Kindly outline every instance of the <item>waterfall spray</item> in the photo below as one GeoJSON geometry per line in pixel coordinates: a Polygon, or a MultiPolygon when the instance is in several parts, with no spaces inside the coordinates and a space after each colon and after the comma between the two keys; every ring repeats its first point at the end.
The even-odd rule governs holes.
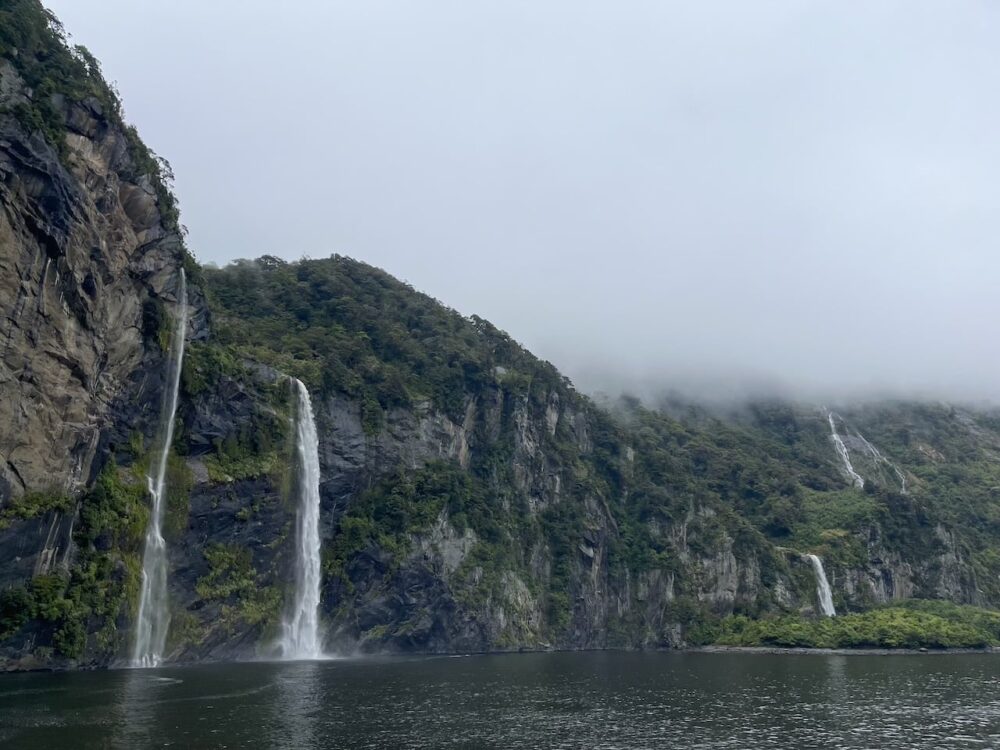
{"type": "Polygon", "coordinates": [[[824,616],[835,616],[836,613],[832,598],[832,591],[825,574],[822,562],[818,556],[811,554],[804,555],[811,563],[816,577],[817,585],[817,593],[821,611],[824,616]]]}
{"type": "Polygon", "coordinates": [[[319,633],[319,614],[321,570],[319,524],[320,504],[319,482],[320,476],[318,437],[309,394],[305,384],[294,379],[297,397],[296,433],[298,464],[298,483],[299,503],[296,528],[295,595],[292,609],[283,624],[282,635],[279,645],[283,659],[317,659],[323,656],[319,633]]]}
{"type": "Polygon", "coordinates": [[[132,665],[138,667],[156,667],[162,662],[170,618],[167,585],[168,565],[166,543],[162,533],[162,527],[166,488],[166,477],[168,457],[174,434],[174,424],[184,352],[187,321],[186,278],[181,268],[178,289],[178,311],[168,364],[169,391],[160,431],[162,442],[153,473],[147,476],[148,489],[152,500],[144,548],[139,609],[136,621],[132,665]]]}

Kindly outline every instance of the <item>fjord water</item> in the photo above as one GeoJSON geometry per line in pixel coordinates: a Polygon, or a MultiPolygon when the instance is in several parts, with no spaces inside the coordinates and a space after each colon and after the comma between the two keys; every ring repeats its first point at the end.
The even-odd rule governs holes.
{"type": "Polygon", "coordinates": [[[256,663],[156,669],[0,676],[0,743],[28,750],[57,747],[340,748],[674,748],[770,749],[827,748],[976,748],[1000,746],[1000,657],[987,654],[859,655],[597,652],[425,658],[256,663]]]}
{"type": "Polygon", "coordinates": [[[161,417],[160,438],[163,442],[158,448],[156,461],[147,479],[151,502],[143,555],[140,600],[133,642],[132,666],[140,667],[156,667],[162,660],[170,620],[167,581],[168,565],[166,543],[162,533],[168,459],[174,435],[174,426],[185,345],[187,321],[186,273],[181,268],[178,285],[178,307],[167,365],[166,380],[169,388],[161,417]]]}
{"type": "Polygon", "coordinates": [[[296,437],[298,461],[298,491],[300,499],[297,513],[295,575],[296,586],[292,609],[283,623],[281,640],[278,646],[284,659],[317,659],[322,657],[322,651],[318,618],[321,578],[321,555],[319,529],[320,499],[320,474],[318,436],[310,397],[306,387],[299,379],[293,379],[297,398],[296,421],[296,437]]]}

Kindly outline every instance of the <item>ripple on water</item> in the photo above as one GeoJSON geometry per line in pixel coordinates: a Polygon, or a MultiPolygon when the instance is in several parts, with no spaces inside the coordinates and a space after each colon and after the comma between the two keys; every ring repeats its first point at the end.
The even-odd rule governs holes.
{"type": "Polygon", "coordinates": [[[170,671],[168,675],[94,673],[64,676],[16,676],[0,697],[0,738],[16,747],[135,747],[152,743],[199,747],[492,748],[586,748],[597,750],[667,747],[780,750],[808,747],[839,748],[843,750],[1000,747],[1000,658],[992,656],[869,657],[720,654],[604,654],[540,654],[444,659],[221,665],[170,671]]]}

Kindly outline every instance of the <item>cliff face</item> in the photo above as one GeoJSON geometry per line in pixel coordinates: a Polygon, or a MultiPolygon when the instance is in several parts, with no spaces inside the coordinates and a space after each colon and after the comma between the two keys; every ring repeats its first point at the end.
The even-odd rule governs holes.
{"type": "Polygon", "coordinates": [[[817,581],[806,553],[822,557],[838,611],[852,612],[911,597],[1000,606],[1000,422],[994,413],[930,404],[869,404],[832,412],[805,405],[757,402],[723,414],[688,405],[644,406],[632,400],[598,407],[552,368],[480,318],[465,318],[376,269],[343,257],[289,264],[272,257],[202,271],[185,255],[173,201],[162,180],[166,170],[123,124],[118,106],[86,50],[69,50],[35,0],[15,0],[0,7],[0,475],[0,661],[6,668],[117,664],[129,654],[149,502],[146,476],[162,431],[165,362],[181,269],[188,270],[189,323],[176,430],[168,462],[165,524],[172,617],[166,657],[174,662],[270,655],[292,595],[297,483],[290,376],[306,382],[315,404],[321,465],[322,621],[328,648],[341,651],[456,651],[534,648],[670,647],[706,641],[725,617],[817,614],[817,581]]]}
{"type": "MultiPolygon", "coordinates": [[[[323,596],[332,628],[343,647],[441,651],[554,646],[568,648],[683,646],[689,627],[718,616],[790,613],[813,614],[818,611],[815,575],[802,554],[813,551],[823,556],[840,613],[917,597],[996,607],[996,568],[989,563],[994,543],[978,536],[976,519],[954,517],[937,504],[947,499],[926,494],[918,475],[900,465],[912,477],[908,495],[899,494],[896,472],[881,485],[874,466],[859,460],[856,468],[869,480],[868,493],[838,485],[837,452],[825,435],[809,460],[835,486],[812,501],[830,508],[807,507],[792,533],[768,534],[766,528],[753,528],[710,492],[692,486],[684,497],[668,484],[697,473],[697,459],[667,483],[660,508],[632,505],[650,480],[626,434],[615,466],[620,482],[578,494],[568,490],[580,476],[580,465],[560,463],[561,451],[546,440],[560,422],[576,426],[570,448],[589,464],[595,451],[587,436],[595,415],[560,406],[558,394],[547,395],[548,408],[533,410],[527,400],[513,399],[499,385],[482,400],[471,399],[466,419],[457,425],[438,415],[399,417],[401,441],[388,443],[397,462],[412,468],[440,458],[475,473],[480,451],[490,450],[489,435],[514,434],[514,449],[508,460],[510,480],[486,481],[488,496],[515,495],[502,510],[521,519],[507,526],[504,552],[452,517],[447,508],[413,536],[404,553],[386,551],[394,545],[375,542],[360,550],[332,575],[323,596]],[[559,514],[566,515],[566,527],[554,528],[559,514]],[[827,512],[841,518],[816,518],[827,512]]],[[[363,450],[357,415],[338,407],[336,426],[326,428],[328,483],[358,485],[343,468],[393,463],[382,453],[377,461],[363,450]]],[[[902,404],[889,422],[906,420],[910,408],[902,404]]],[[[768,451],[766,440],[760,433],[743,437],[768,451]]],[[[796,415],[807,427],[816,417],[804,408],[796,415]]],[[[727,463],[731,458],[716,454],[707,460],[727,463]]],[[[334,526],[331,546],[346,525],[334,526]]],[[[339,505],[330,503],[328,514],[335,517],[339,505]]]]}
{"type": "MultiPolygon", "coordinates": [[[[133,182],[122,176],[131,171],[124,135],[109,125],[97,103],[63,102],[60,110],[68,123],[63,157],[41,136],[28,134],[13,116],[0,116],[0,238],[4,251],[0,261],[0,305],[5,312],[0,385],[0,497],[6,499],[29,488],[78,489],[90,480],[102,433],[117,402],[135,400],[143,384],[134,381],[136,373],[155,370],[161,355],[144,336],[143,308],[157,300],[171,305],[181,252],[180,237],[163,226],[154,191],[144,179],[133,182]]],[[[0,64],[0,107],[25,97],[25,86],[10,63],[0,64]]]]}
{"type": "MultiPolygon", "coordinates": [[[[960,472],[959,494],[988,494],[997,462],[991,416],[956,409],[904,403],[846,411],[837,424],[864,489],[854,486],[831,437],[826,414],[810,406],[755,404],[745,413],[679,420],[629,402],[600,410],[496,332],[479,327],[489,365],[468,353],[475,373],[455,389],[461,396],[440,404],[431,381],[403,383],[426,394],[405,406],[378,403],[376,420],[356,381],[314,382],[322,468],[323,618],[331,650],[448,652],[527,648],[673,647],[699,640],[701,626],[728,615],[817,614],[817,582],[805,552],[821,555],[841,614],[918,596],[995,607],[997,571],[992,562],[997,537],[983,524],[993,511],[985,496],[958,508],[949,495],[930,486],[960,472]]],[[[176,600],[186,602],[188,628],[174,658],[197,659],[268,653],[290,593],[293,499],[286,388],[274,372],[270,396],[243,391],[252,369],[187,398],[203,416],[187,421],[193,482],[189,530],[176,547],[176,600]],[[247,435],[272,435],[261,448],[250,445],[247,435]],[[274,420],[252,411],[265,403],[274,420]],[[242,403],[243,416],[233,419],[232,404],[242,403]],[[218,425],[210,437],[197,424],[218,425]],[[230,473],[204,466],[233,466],[230,473]]],[[[345,259],[312,262],[311,271],[293,266],[214,272],[208,278],[216,299],[229,298],[229,283],[241,284],[257,304],[273,273],[304,286],[279,298],[301,302],[320,276],[353,276],[365,283],[380,274],[345,259]]],[[[238,338],[221,304],[217,312],[221,338],[238,338]]],[[[191,365],[208,374],[213,368],[210,343],[191,365]]],[[[396,309],[379,293],[371,309],[396,309]]],[[[369,325],[365,340],[376,343],[380,333],[369,325]]],[[[443,320],[461,319],[440,307],[443,320]]],[[[392,281],[400,295],[414,294],[392,281]]]]}
{"type": "MultiPolygon", "coordinates": [[[[992,606],[997,599],[992,485],[999,463],[993,416],[949,407],[902,403],[846,409],[833,420],[852,467],[848,471],[824,409],[780,403],[753,404],[730,414],[711,414],[690,406],[682,417],[627,401],[601,409],[577,393],[548,364],[540,362],[483,321],[462,318],[377,271],[345,258],[289,264],[271,258],[207,274],[217,316],[216,340],[205,347],[204,372],[226,369],[210,363],[209,351],[262,358],[309,383],[317,407],[323,480],[324,620],[332,649],[452,651],[547,647],[576,648],[678,646],[700,637],[699,628],[727,615],[816,614],[816,580],[805,553],[823,557],[839,611],[858,611],[915,596],[992,606]]],[[[288,536],[293,509],[274,478],[266,497],[244,521],[265,538],[271,524],[274,554],[253,557],[257,587],[271,591],[272,614],[259,622],[249,645],[266,648],[288,593],[288,536]]],[[[275,466],[275,449],[258,450],[234,433],[199,443],[211,463],[221,437],[233,444],[230,453],[275,466]]],[[[224,491],[209,478],[194,494],[224,491]]],[[[278,445],[291,433],[268,427],[278,445]]],[[[196,634],[185,655],[200,654],[196,634]]],[[[220,606],[241,607],[238,596],[220,606]]]]}
{"type": "MultiPolygon", "coordinates": [[[[533,395],[511,389],[511,371],[499,366],[450,416],[427,400],[383,411],[379,429],[366,428],[363,401],[338,391],[314,394],[320,437],[325,578],[322,607],[328,646],[337,651],[386,650],[445,652],[555,646],[565,648],[682,646],[682,627],[704,610],[719,615],[758,610],[771,599],[789,608],[811,607],[813,584],[806,564],[775,551],[751,529],[708,498],[685,501],[676,522],[652,524],[663,551],[661,563],[628,564],[622,525],[632,525],[623,504],[630,485],[608,485],[604,476],[641,474],[625,449],[606,465],[594,440],[621,440],[617,426],[562,384],[533,395]]],[[[178,627],[171,657],[182,660],[243,657],[269,653],[291,592],[294,489],[286,382],[250,367],[234,379],[224,375],[191,397],[182,416],[191,483],[188,527],[172,540],[173,589],[178,627]],[[274,436],[256,449],[248,441],[261,434],[274,436]],[[267,394],[244,386],[254,377],[267,394]]],[[[206,358],[194,353],[192,368],[207,367],[206,358]]]]}
{"type": "MultiPolygon", "coordinates": [[[[80,52],[73,56],[36,3],[6,3],[0,11],[0,236],[0,506],[0,586],[6,589],[59,570],[67,573],[77,560],[72,530],[79,516],[79,499],[107,463],[116,445],[126,445],[130,436],[154,437],[162,399],[163,327],[176,303],[176,282],[186,256],[171,206],[164,206],[158,166],[121,120],[115,99],[80,52]]],[[[207,312],[199,291],[194,289],[191,335],[197,338],[207,332],[207,312]]]]}
{"type": "MultiPolygon", "coordinates": [[[[678,522],[657,530],[677,558],[661,568],[633,571],[622,560],[622,534],[617,519],[629,482],[615,488],[594,480],[601,472],[591,435],[602,427],[599,416],[559,389],[535,399],[507,392],[501,378],[469,398],[460,423],[429,408],[388,413],[386,433],[365,441],[357,406],[335,401],[326,413],[328,493],[344,500],[330,504],[330,517],[340,508],[348,508],[340,524],[332,524],[331,544],[343,557],[329,567],[324,599],[335,642],[346,648],[451,651],[553,646],[572,648],[681,645],[680,627],[671,605],[684,594],[722,614],[739,606],[753,607],[762,586],[758,555],[769,551],[750,549],[738,561],[733,552],[733,539],[724,531],[708,544],[702,535],[702,521],[716,518],[712,507],[693,502],[678,522]],[[336,539],[353,527],[344,522],[363,515],[350,510],[351,488],[374,484],[388,472],[390,483],[408,482],[416,474],[417,502],[433,495],[438,485],[419,479],[433,472],[471,474],[472,493],[480,486],[486,502],[495,503],[496,523],[467,521],[467,509],[446,500],[402,546],[371,535],[367,544],[337,545],[336,539]],[[508,451],[503,463],[484,470],[503,441],[508,451]]],[[[614,470],[629,472],[627,456],[614,456],[614,470]]]]}

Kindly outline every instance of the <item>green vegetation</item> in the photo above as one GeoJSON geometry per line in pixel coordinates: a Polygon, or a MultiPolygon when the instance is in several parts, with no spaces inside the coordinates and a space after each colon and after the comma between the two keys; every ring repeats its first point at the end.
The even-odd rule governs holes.
{"type": "Polygon", "coordinates": [[[270,475],[280,464],[278,456],[275,452],[269,452],[262,455],[249,454],[245,455],[234,455],[220,447],[219,453],[205,457],[205,464],[211,481],[222,484],[240,480],[261,478],[270,475]]]}
{"type": "MultiPolygon", "coordinates": [[[[304,380],[315,399],[338,395],[359,404],[362,427],[372,437],[382,430],[391,409],[422,412],[430,407],[461,425],[474,405],[499,397],[502,408],[499,434],[478,436],[480,448],[465,469],[452,462],[433,462],[419,469],[401,465],[352,502],[338,522],[331,546],[324,550],[327,574],[351,588],[346,572],[351,560],[365,549],[380,550],[398,565],[404,561],[414,535],[424,532],[443,511],[458,532],[468,528],[476,534],[475,565],[456,572],[456,596],[478,607],[499,590],[503,570],[524,571],[531,546],[551,538],[574,538],[573,546],[547,545],[561,556],[556,578],[546,588],[559,630],[570,621],[574,552],[586,530],[587,513],[581,511],[587,495],[612,496],[620,479],[616,474],[619,428],[575,393],[552,366],[533,357],[503,333],[479,318],[464,318],[375,268],[337,255],[329,259],[288,263],[271,257],[239,262],[222,270],[206,269],[207,293],[214,308],[219,344],[227,353],[216,366],[204,363],[202,380],[241,358],[259,361],[304,380]],[[597,427],[593,460],[582,457],[573,425],[565,421],[539,436],[542,450],[569,469],[576,480],[563,490],[567,515],[539,520],[531,511],[511,462],[516,448],[516,411],[524,411],[540,425],[552,398],[581,410],[597,427]]],[[[486,429],[479,413],[476,429],[486,429]]]]}
{"type": "MultiPolygon", "coordinates": [[[[280,591],[275,586],[260,586],[250,550],[236,545],[212,544],[203,551],[209,567],[208,572],[197,581],[195,589],[199,597],[206,601],[220,604],[220,625],[229,632],[234,632],[239,623],[249,626],[267,626],[276,622],[279,616],[281,601],[280,591]]],[[[181,616],[180,624],[188,633],[189,639],[195,630],[187,617],[181,616]]]]}
{"type": "Polygon", "coordinates": [[[4,640],[17,633],[28,620],[33,609],[31,597],[24,587],[15,587],[0,592],[0,640],[4,640]]]}
{"type": "Polygon", "coordinates": [[[256,587],[256,575],[252,565],[252,557],[250,551],[246,548],[216,544],[204,549],[204,555],[209,565],[209,572],[197,582],[196,591],[201,598],[208,600],[225,600],[234,595],[251,595],[256,587]]]}
{"type": "Polygon", "coordinates": [[[754,620],[740,616],[727,618],[716,624],[703,624],[693,628],[689,636],[694,643],[742,646],[841,648],[933,649],[950,648],[981,648],[1000,645],[1000,613],[941,601],[909,600],[898,605],[839,617],[808,620],[796,617],[765,618],[754,620]]]}
{"type": "Polygon", "coordinates": [[[52,144],[61,146],[65,132],[65,118],[54,100],[57,95],[68,96],[78,102],[92,97],[111,116],[121,122],[121,107],[118,97],[101,76],[99,63],[85,47],[68,45],[66,35],[59,21],[36,0],[5,0],[0,6],[0,56],[12,62],[31,90],[32,96],[28,104],[19,106],[14,112],[29,131],[41,131],[52,144]]]}
{"type": "MultiPolygon", "coordinates": [[[[370,576],[369,556],[385,578],[373,584],[389,594],[419,540],[443,517],[460,533],[471,529],[475,544],[447,581],[450,593],[473,617],[502,602],[515,575],[544,613],[532,637],[568,640],[581,615],[592,565],[607,561],[606,586],[636,593],[638,581],[669,579],[673,599],[664,605],[662,632],[650,633],[639,604],[610,623],[610,642],[622,645],[666,639],[675,623],[694,641],[735,644],[912,647],[977,646],[996,642],[987,611],[937,610],[928,603],[873,609],[875,594],[860,586],[849,596],[835,584],[839,618],[804,621],[797,608],[815,597],[815,579],[799,557],[807,551],[821,555],[832,580],[870,565],[872,554],[918,566],[933,561],[913,580],[918,597],[938,596],[934,563],[952,548],[968,572],[967,588],[991,592],[1000,573],[1000,470],[1000,435],[989,420],[974,424],[975,435],[957,428],[954,413],[906,406],[894,418],[865,411],[844,412],[844,431],[863,432],[911,479],[905,494],[894,471],[856,456],[868,480],[863,491],[850,487],[842,475],[823,414],[787,404],[757,403],[736,414],[716,415],[697,409],[653,409],[626,398],[607,414],[579,395],[555,372],[484,321],[465,318],[362,263],[336,257],[290,264],[271,258],[206,271],[207,292],[214,306],[219,340],[191,345],[182,376],[184,398],[210,403],[252,380],[257,401],[232,431],[200,456],[213,484],[262,480],[289,489],[291,399],[289,385],[252,363],[261,362],[306,380],[316,399],[341,397],[355,406],[371,446],[395,434],[382,431],[403,421],[395,408],[418,416],[433,431],[446,415],[470,449],[459,458],[381,468],[344,509],[324,553],[325,575],[347,613],[359,570],[370,576]],[[761,586],[737,591],[733,615],[703,595],[711,571],[728,564],[730,551],[740,565],[752,560],[761,586]]],[[[256,571],[251,550],[222,545],[205,549],[208,573],[198,581],[197,595],[214,606],[227,629],[275,623],[282,599],[269,571],[256,571]]],[[[138,545],[145,522],[142,487],[119,470],[114,492],[95,488],[83,512],[107,512],[108,499],[137,507],[130,525],[119,525],[117,511],[90,524],[105,534],[103,544],[138,545]]],[[[184,462],[172,457],[167,529],[179,536],[186,526],[189,477],[184,462]]],[[[56,607],[52,627],[61,630],[58,649],[74,650],[74,619],[56,607]]],[[[205,634],[188,616],[171,637],[193,642],[205,634]]],[[[411,618],[368,636],[405,637],[411,618]]],[[[19,627],[13,605],[0,608],[0,628],[19,627]]],[[[262,508],[256,499],[235,512],[246,523],[262,508]]],[[[140,466],[143,445],[138,438],[130,449],[140,466]]],[[[180,429],[175,452],[190,451],[180,429]]],[[[70,579],[60,597],[74,601],[70,579]]],[[[279,533],[268,550],[282,545],[279,533]]]]}
{"type": "MultiPolygon", "coordinates": [[[[119,469],[112,461],[100,475],[95,485],[81,501],[80,517],[75,529],[74,538],[79,547],[76,561],[72,568],[34,577],[26,586],[9,589],[0,596],[0,639],[9,638],[33,623],[61,656],[73,659],[83,656],[89,632],[94,632],[96,653],[112,655],[123,645],[117,630],[118,618],[130,612],[138,593],[141,544],[148,514],[144,503],[145,493],[142,485],[131,480],[131,472],[119,469]]],[[[28,507],[53,507],[53,502],[47,500],[41,503],[31,502],[28,507]]],[[[69,510],[66,501],[59,500],[58,509],[69,510]]]]}
{"type": "MultiPolygon", "coordinates": [[[[209,398],[241,383],[254,382],[256,394],[263,398],[252,416],[223,438],[214,440],[213,452],[202,457],[211,482],[225,484],[243,480],[270,478],[276,486],[284,487],[293,441],[289,430],[291,403],[289,382],[284,378],[268,384],[254,377],[240,354],[233,347],[193,341],[188,347],[181,376],[181,389],[186,399],[209,398]]],[[[183,430],[178,430],[174,448],[184,453],[188,452],[183,430]]]]}
{"type": "Polygon", "coordinates": [[[240,381],[247,378],[247,369],[238,353],[232,349],[211,343],[194,341],[186,345],[185,354],[181,376],[181,392],[190,400],[217,388],[224,377],[240,381]]]}
{"type": "MultiPolygon", "coordinates": [[[[759,550],[762,545],[821,555],[829,573],[869,566],[874,543],[880,557],[894,557],[922,567],[949,553],[965,560],[964,594],[976,590],[988,592],[988,600],[1000,603],[1000,435],[989,413],[963,414],[952,407],[906,403],[865,406],[841,412],[855,463],[867,479],[863,491],[849,486],[841,473],[824,413],[813,408],[773,402],[752,403],[725,415],[673,404],[662,411],[651,410],[628,398],[619,407],[619,417],[629,430],[636,457],[627,514],[618,516],[622,544],[612,545],[630,571],[670,565],[670,541],[657,538],[657,530],[677,524],[695,507],[710,507],[718,514],[696,544],[712,548],[720,532],[732,535],[742,521],[761,535],[745,537],[759,550]],[[880,448],[882,461],[868,455],[858,434],[880,448]],[[905,471],[909,478],[905,494],[897,470],[905,471]]],[[[800,595],[808,599],[808,580],[788,569],[779,557],[768,555],[761,575],[790,574],[800,595]]],[[[941,596],[931,578],[916,577],[917,597],[941,596]]],[[[851,606],[865,609],[875,602],[865,586],[854,593],[851,606]]]]}
{"type": "Polygon", "coordinates": [[[258,584],[258,575],[252,564],[252,557],[249,550],[231,545],[218,544],[205,549],[205,556],[210,566],[208,574],[196,583],[196,592],[203,598],[209,601],[225,602],[222,611],[222,621],[231,626],[238,619],[249,625],[268,624],[276,621],[280,607],[280,593],[276,587],[263,587],[258,584]]]}
{"type": "Polygon", "coordinates": [[[399,472],[383,480],[358,498],[340,519],[332,543],[326,551],[325,566],[327,576],[336,576],[347,582],[345,567],[354,556],[367,548],[376,546],[394,557],[398,563],[409,550],[412,536],[427,530],[445,509],[462,523],[469,523],[470,518],[483,529],[491,526],[488,509],[484,508],[483,490],[475,484],[469,476],[451,464],[435,462],[413,472],[399,472]]]}
{"type": "MultiPolygon", "coordinates": [[[[119,128],[124,135],[131,159],[131,171],[123,176],[135,182],[145,175],[151,180],[165,226],[183,236],[179,221],[179,209],[171,188],[173,176],[169,163],[156,155],[141,141],[135,128],[125,123],[122,106],[117,93],[103,78],[98,60],[83,46],[69,44],[67,35],[56,17],[37,0],[0,0],[0,58],[10,62],[29,88],[27,101],[14,106],[11,112],[28,132],[39,132],[65,157],[67,122],[64,101],[88,102],[111,124],[119,128]]],[[[184,251],[183,263],[191,278],[200,278],[200,268],[189,253],[184,251]]]]}
{"type": "Polygon", "coordinates": [[[121,617],[132,612],[138,600],[141,570],[141,548],[148,517],[144,485],[136,481],[123,481],[131,475],[111,462],[100,476],[93,490],[83,499],[76,540],[80,547],[76,564],[71,570],[65,595],[73,604],[72,614],[66,619],[73,624],[64,627],[63,639],[74,646],[71,650],[60,644],[57,629],[55,646],[67,656],[74,657],[81,655],[84,642],[81,634],[88,632],[90,623],[98,627],[95,650],[100,654],[110,655],[118,652],[124,642],[124,634],[118,632],[117,625],[121,617]]]}
{"type": "Polygon", "coordinates": [[[259,415],[243,425],[239,430],[214,443],[215,452],[204,456],[203,460],[211,481],[218,484],[226,484],[241,480],[269,478],[274,486],[283,487],[287,479],[286,474],[289,463],[288,451],[294,446],[287,429],[288,420],[272,413],[259,415]]]}
{"type": "Polygon", "coordinates": [[[166,480],[166,504],[164,509],[163,528],[165,536],[170,540],[176,540],[180,538],[187,527],[190,501],[190,494],[194,481],[193,476],[184,459],[171,452],[168,456],[166,480]]]}
{"type": "Polygon", "coordinates": [[[411,406],[427,398],[459,422],[463,416],[466,393],[477,391],[496,381],[495,367],[502,365],[512,374],[519,373],[525,383],[546,384],[551,388],[565,388],[565,381],[551,365],[538,361],[504,334],[480,318],[465,318],[377,269],[339,255],[326,260],[305,260],[292,264],[267,256],[255,261],[240,261],[222,270],[204,269],[209,299],[217,313],[215,321],[218,341],[251,359],[267,364],[304,381],[314,394],[344,393],[362,403],[364,423],[371,433],[379,429],[384,411],[397,406],[411,406]]]}
{"type": "Polygon", "coordinates": [[[204,638],[207,628],[195,614],[186,610],[179,610],[172,613],[166,644],[166,650],[170,652],[185,646],[197,646],[204,638]]]}
{"type": "MultiPolygon", "coordinates": [[[[1000,413],[966,412],[938,404],[879,404],[842,411],[842,429],[866,482],[862,491],[845,482],[822,412],[793,404],[765,400],[720,413],[672,401],[654,409],[628,397],[606,412],[579,395],[560,374],[482,318],[462,316],[373,267],[341,256],[290,263],[268,256],[202,272],[187,254],[182,259],[191,281],[203,287],[213,312],[213,340],[189,344],[182,374],[183,403],[210,410],[236,395],[246,407],[213,444],[191,444],[191,434],[179,425],[168,464],[165,533],[175,542],[185,538],[193,477],[182,457],[196,451],[214,485],[267,481],[289,497],[292,399],[285,374],[303,379],[316,399],[340,399],[359,420],[372,454],[396,439],[409,440],[407,417],[459,444],[445,461],[414,452],[394,466],[367,465],[324,553],[327,582],[350,596],[352,564],[368,553],[385,569],[385,587],[440,517],[475,540],[471,550],[445,584],[473,617],[506,595],[515,575],[544,610],[538,635],[569,640],[586,604],[581,595],[590,581],[634,599],[611,625],[613,643],[666,637],[644,631],[637,590],[648,581],[670,581],[670,596],[660,603],[664,631],[679,623],[693,641],[742,645],[928,647],[993,645],[1000,642],[1000,614],[936,601],[915,601],[874,609],[875,592],[901,586],[890,567],[905,568],[919,597],[979,597],[1000,605],[1000,413]],[[804,551],[820,554],[835,585],[847,573],[878,576],[878,586],[837,587],[839,618],[808,621],[797,616],[800,603],[814,600],[815,581],[808,568],[794,562],[804,551]],[[734,561],[757,577],[752,588],[741,577],[732,608],[705,595],[710,573],[734,561]],[[862,434],[882,451],[882,459],[864,452],[862,434]]],[[[41,647],[67,657],[114,653],[123,643],[116,626],[134,611],[143,536],[148,519],[144,474],[148,448],[136,433],[124,454],[112,459],[82,498],[59,492],[30,492],[0,507],[0,529],[79,505],[75,564],[0,593],[0,639],[33,630],[41,647]]],[[[155,156],[124,122],[120,101],[86,48],[71,45],[55,18],[36,0],[0,0],[0,58],[25,80],[24,100],[4,112],[67,158],[67,115],[75,103],[124,134],[128,157],[123,180],[151,177],[167,227],[180,231],[169,164],[155,156]]],[[[204,548],[206,571],[195,587],[202,602],[229,629],[275,623],[281,600],[272,572],[255,569],[253,549],[212,543],[204,548]]],[[[160,300],[142,306],[144,339],[167,349],[172,322],[160,300]]],[[[211,627],[189,611],[178,613],[170,638],[193,644],[211,627]]],[[[287,532],[287,515],[264,546],[279,559],[287,532]]],[[[370,638],[408,633],[409,621],[367,629],[370,638]]],[[[236,511],[236,520],[248,523],[262,507],[256,496],[236,511]]],[[[215,497],[234,497],[235,488],[212,487],[215,497]]]]}
{"type": "Polygon", "coordinates": [[[149,517],[146,486],[134,472],[119,468],[112,460],[99,476],[97,482],[81,504],[81,524],[76,533],[77,540],[86,545],[109,550],[137,550],[141,548],[149,517]]]}
{"type": "MultiPolygon", "coordinates": [[[[207,292],[215,310],[219,341],[185,375],[192,391],[253,359],[303,379],[317,398],[340,395],[360,405],[361,422],[370,436],[380,432],[391,409],[422,410],[429,404],[459,425],[474,407],[476,429],[483,430],[482,403],[501,404],[499,422],[488,435],[480,432],[467,469],[445,462],[417,469],[402,466],[352,503],[339,520],[332,545],[325,551],[327,574],[346,582],[350,560],[366,549],[379,550],[400,565],[414,539],[444,511],[454,527],[473,529],[479,542],[452,582],[460,599],[476,608],[499,590],[503,572],[524,573],[533,548],[546,550],[548,577],[544,582],[523,574],[544,603],[549,633],[556,636],[571,625],[587,549],[598,542],[606,547],[611,572],[618,580],[655,571],[671,574],[677,600],[697,602],[699,559],[711,560],[726,545],[741,559],[755,559],[764,588],[753,601],[737,601],[737,614],[755,616],[782,610],[771,587],[782,576],[804,600],[812,600],[813,579],[792,567],[779,549],[821,553],[830,571],[866,564],[871,528],[883,529],[885,543],[911,560],[940,554],[923,492],[904,495],[889,481],[869,482],[864,492],[849,488],[841,475],[824,415],[779,402],[757,403],[726,419],[691,407],[678,418],[625,398],[612,419],[575,393],[551,366],[532,357],[507,336],[478,318],[465,318],[366,264],[336,256],[290,264],[271,256],[206,271],[207,292]],[[539,452],[567,478],[560,501],[532,509],[524,478],[542,466],[514,467],[521,418],[542,425],[552,400],[578,412],[586,425],[586,447],[568,419],[559,420],[551,433],[537,435],[539,452]],[[601,532],[609,519],[615,532],[601,532]]],[[[222,446],[208,463],[212,479],[249,478],[270,472],[273,453],[222,446]]],[[[710,620],[713,613],[700,604],[684,615],[689,624],[710,620]]],[[[985,569],[1000,562],[1000,557],[969,555],[985,569]]],[[[889,439],[880,442],[887,455],[897,455],[889,439]]]]}
{"type": "Polygon", "coordinates": [[[73,500],[64,493],[52,491],[44,492],[27,492],[23,495],[11,498],[7,505],[0,509],[0,529],[8,528],[14,520],[26,520],[40,516],[50,511],[69,512],[73,506],[73,500]]]}

